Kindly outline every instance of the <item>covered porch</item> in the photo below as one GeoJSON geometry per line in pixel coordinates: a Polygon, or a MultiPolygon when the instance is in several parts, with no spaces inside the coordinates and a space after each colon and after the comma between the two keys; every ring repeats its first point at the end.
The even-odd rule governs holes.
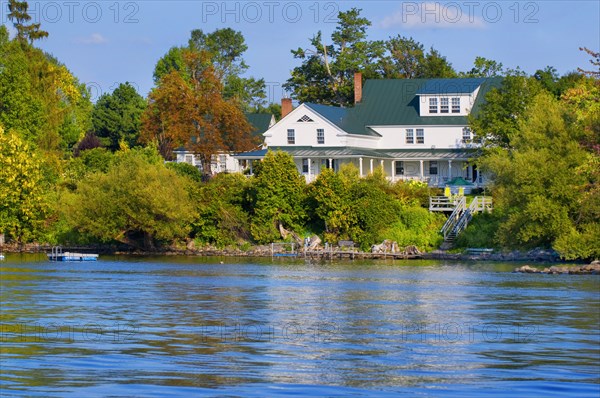
{"type": "MultiPolygon", "coordinates": [[[[328,168],[338,171],[343,164],[353,164],[358,170],[361,177],[373,173],[376,168],[381,167],[390,182],[413,180],[425,182],[431,187],[443,187],[450,181],[458,177],[462,178],[476,186],[482,186],[485,182],[483,176],[479,173],[475,165],[469,163],[469,159],[474,156],[473,151],[448,149],[414,150],[366,150],[362,148],[338,147],[277,147],[270,150],[281,150],[290,154],[293,158],[299,173],[305,177],[307,183],[314,181],[324,169],[328,168]]],[[[267,149],[235,155],[239,161],[248,165],[252,174],[252,160],[260,160],[265,156],[267,149]]]]}

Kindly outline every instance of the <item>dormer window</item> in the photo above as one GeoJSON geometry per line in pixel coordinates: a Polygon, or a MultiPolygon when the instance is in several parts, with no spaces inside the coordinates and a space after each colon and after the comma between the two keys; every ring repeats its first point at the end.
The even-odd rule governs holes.
{"type": "Polygon", "coordinates": [[[452,113],[460,113],[460,97],[453,97],[452,100],[452,113]]]}
{"type": "Polygon", "coordinates": [[[436,98],[429,98],[429,113],[438,113],[438,99],[436,98]]]}
{"type": "Polygon", "coordinates": [[[447,97],[444,97],[440,98],[440,113],[449,113],[449,98],[447,97]]]}
{"type": "Polygon", "coordinates": [[[299,122],[313,122],[313,121],[309,116],[305,115],[301,117],[298,121],[299,122]]]}

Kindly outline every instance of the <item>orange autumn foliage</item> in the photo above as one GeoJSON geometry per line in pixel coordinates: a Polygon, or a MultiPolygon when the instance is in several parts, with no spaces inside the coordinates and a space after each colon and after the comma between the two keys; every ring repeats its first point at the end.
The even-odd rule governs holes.
{"type": "Polygon", "coordinates": [[[141,141],[146,142],[156,141],[161,155],[167,159],[171,159],[175,148],[183,146],[200,157],[204,173],[211,174],[212,157],[217,154],[250,150],[261,144],[251,135],[253,128],[246,118],[239,104],[233,99],[224,99],[222,94],[223,86],[217,76],[207,53],[188,51],[184,52],[185,72],[173,71],[163,77],[156,88],[149,94],[149,105],[142,118],[142,126],[141,141]]]}

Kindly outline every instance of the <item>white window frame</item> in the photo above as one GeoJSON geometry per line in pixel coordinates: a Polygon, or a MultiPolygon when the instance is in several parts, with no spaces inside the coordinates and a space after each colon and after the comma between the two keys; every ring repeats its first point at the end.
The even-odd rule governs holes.
{"type": "Polygon", "coordinates": [[[307,158],[302,158],[302,173],[307,175],[310,169],[309,159],[307,158]]]}
{"type": "Polygon", "coordinates": [[[441,97],[440,100],[440,113],[449,113],[449,98],[447,97],[441,97]]]}
{"type": "Polygon", "coordinates": [[[325,138],[324,129],[317,129],[317,144],[321,145],[325,144],[325,138]]]}
{"type": "Polygon", "coordinates": [[[454,113],[460,113],[460,97],[452,97],[451,102],[451,112],[454,113]]]}
{"type": "Polygon", "coordinates": [[[287,129],[287,141],[288,145],[295,145],[295,130],[293,129],[287,129]]]}
{"type": "Polygon", "coordinates": [[[414,129],[406,129],[406,138],[405,140],[406,144],[414,144],[414,129]]]}
{"type": "Polygon", "coordinates": [[[418,144],[423,144],[425,143],[424,134],[424,129],[416,129],[416,141],[414,141],[418,144]]]}
{"type": "Polygon", "coordinates": [[[430,97],[429,100],[429,112],[430,114],[434,113],[438,113],[438,98],[436,97],[430,97]]]}

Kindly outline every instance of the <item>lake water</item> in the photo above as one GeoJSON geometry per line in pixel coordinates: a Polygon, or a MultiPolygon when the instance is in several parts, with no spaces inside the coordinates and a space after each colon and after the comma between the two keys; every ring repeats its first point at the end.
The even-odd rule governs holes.
{"type": "Polygon", "coordinates": [[[399,396],[555,396],[600,397],[600,276],[524,275],[510,273],[516,264],[465,264],[419,261],[306,263],[302,260],[258,260],[219,258],[134,258],[102,257],[98,263],[49,263],[40,255],[11,255],[1,263],[1,330],[0,395],[80,397],[121,396],[399,396]]]}

